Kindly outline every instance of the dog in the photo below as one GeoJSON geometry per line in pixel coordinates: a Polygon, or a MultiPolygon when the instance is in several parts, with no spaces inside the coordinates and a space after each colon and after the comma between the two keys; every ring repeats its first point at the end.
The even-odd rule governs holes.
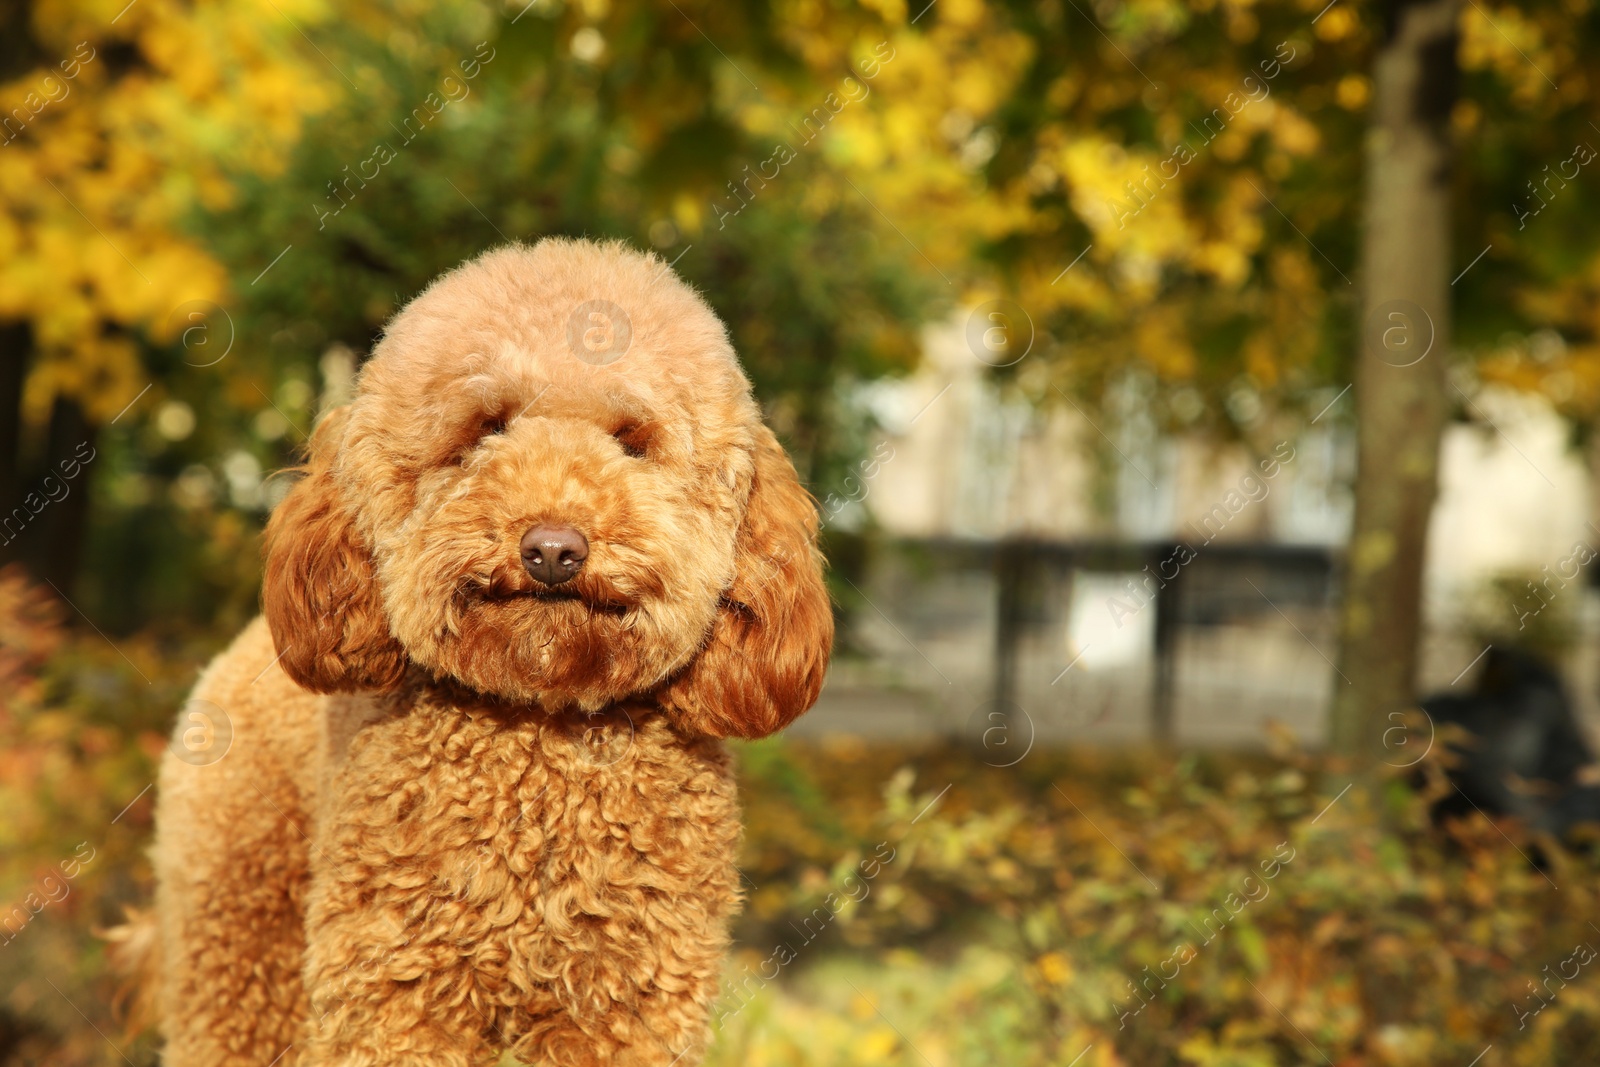
{"type": "Polygon", "coordinates": [[[506,1049],[525,1063],[685,1066],[700,1061],[739,892],[735,852],[742,830],[725,738],[768,736],[814,704],[829,660],[834,622],[817,546],[818,512],[758,408],[720,319],[666,264],[619,244],[554,239],[497,249],[442,276],[394,317],[360,373],[354,399],[315,427],[300,478],[270,515],[264,541],[263,613],[201,675],[161,766],[152,857],[157,885],[153,910],[114,936],[124,963],[151,981],[167,1066],[467,1067],[506,1049]]]}
{"type": "Polygon", "coordinates": [[[1480,812],[1489,816],[1511,816],[1560,840],[1581,824],[1600,820],[1600,795],[1587,770],[1595,760],[1558,673],[1537,656],[1521,650],[1490,647],[1475,689],[1466,695],[1437,694],[1420,702],[1433,728],[1457,726],[1446,746],[1451,757],[1447,773],[1453,789],[1435,802],[1431,813],[1436,823],[1480,812]]]}

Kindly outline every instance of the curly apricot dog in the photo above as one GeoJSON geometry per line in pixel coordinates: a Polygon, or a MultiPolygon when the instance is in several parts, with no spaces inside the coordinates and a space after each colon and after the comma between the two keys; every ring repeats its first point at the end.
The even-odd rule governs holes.
{"type": "Polygon", "coordinates": [[[156,979],[155,1003],[170,1065],[467,1066],[506,1048],[525,1063],[686,1065],[700,1060],[738,891],[736,788],[720,738],[764,736],[783,727],[817,699],[834,628],[816,547],[817,513],[757,407],[719,319],[657,259],[610,244],[555,239],[497,250],[442,277],[395,317],[361,374],[355,399],[316,428],[302,478],[272,514],[266,537],[264,612],[200,678],[161,770],[154,863],[159,883],[151,928],[124,930],[125,950],[156,979]]]}

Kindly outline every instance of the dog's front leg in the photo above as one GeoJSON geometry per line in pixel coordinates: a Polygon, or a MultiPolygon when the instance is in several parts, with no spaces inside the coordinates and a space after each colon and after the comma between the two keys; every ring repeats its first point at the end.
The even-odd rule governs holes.
{"type": "Polygon", "coordinates": [[[337,881],[321,886],[310,907],[305,979],[311,1005],[301,1065],[319,1067],[462,1067],[483,1062],[491,1023],[479,1008],[473,975],[444,932],[432,924],[425,908],[408,922],[404,911],[376,907],[357,883],[337,881]]]}
{"type": "Polygon", "coordinates": [[[449,728],[401,714],[364,724],[328,783],[310,849],[311,882],[306,907],[305,987],[311,1007],[298,1063],[310,1067],[462,1067],[483,1062],[495,1024],[492,1007],[485,1007],[472,960],[462,947],[481,939],[482,916],[462,899],[459,886],[480,866],[483,845],[478,836],[489,800],[464,777],[443,774],[448,769],[410,731],[449,728]],[[465,816],[450,805],[473,793],[473,813],[465,816]]]}

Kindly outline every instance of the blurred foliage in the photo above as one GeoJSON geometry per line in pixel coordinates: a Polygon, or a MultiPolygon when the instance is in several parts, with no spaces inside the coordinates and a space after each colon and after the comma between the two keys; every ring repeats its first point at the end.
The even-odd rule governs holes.
{"type": "Polygon", "coordinates": [[[1473,645],[1524,650],[1556,663],[1575,652],[1582,652],[1581,586],[1547,570],[1494,576],[1472,591],[1458,609],[1462,630],[1472,636],[1473,645]]]}
{"type": "MultiPolygon", "coordinates": [[[[869,745],[849,737],[813,743],[773,740],[739,747],[748,830],[743,861],[749,897],[726,974],[712,1065],[1014,1064],[1245,1067],[1328,1061],[1350,1066],[1467,1063],[1492,1044],[1480,1067],[1592,1062],[1600,1052],[1600,989],[1574,952],[1600,943],[1592,922],[1599,851],[1569,852],[1482,817],[1434,830],[1425,811],[1438,786],[1416,791],[1403,781],[1352,785],[1343,772],[1274,735],[1270,753],[1205,755],[1036,750],[1011,769],[986,765],[981,752],[949,744],[869,745]]],[[[113,1007],[119,995],[93,931],[118,920],[122,904],[148,899],[149,788],[168,719],[200,650],[63,633],[55,604],[11,571],[0,577],[0,834],[0,1063],[68,1065],[154,1062],[153,1038],[123,1033],[113,1007]]]]}
{"type": "MultiPolygon", "coordinates": [[[[36,348],[26,390],[25,411],[33,422],[44,419],[58,393],[81,401],[95,423],[110,420],[146,383],[139,346],[171,342],[182,327],[170,317],[179,299],[222,299],[227,289],[226,269],[182,223],[194,209],[227,201],[229,169],[245,167],[266,175],[275,174],[307,115],[331,104],[330,76],[302,55],[293,21],[263,17],[272,5],[127,5],[72,2],[5,5],[3,150],[0,159],[0,319],[28,322],[36,348]]],[[[286,4],[293,13],[314,24],[330,14],[318,5],[286,4]]]]}
{"type": "MultiPolygon", "coordinates": [[[[245,182],[233,210],[204,222],[230,261],[265,265],[286,248],[285,258],[256,284],[236,321],[241,361],[268,374],[281,367],[313,379],[317,354],[333,343],[365,351],[391,313],[442,270],[498,242],[557,234],[624,237],[636,245],[659,248],[723,315],[777,427],[813,474],[826,478],[840,459],[827,434],[850,429],[835,396],[852,382],[910,368],[915,358],[913,330],[930,295],[870,224],[870,206],[816,196],[826,167],[812,155],[801,155],[768,184],[756,177],[749,207],[713,228],[713,207],[737,203],[723,186],[772,154],[771,147],[741,132],[719,95],[713,50],[678,16],[640,8],[597,23],[536,4],[520,21],[495,24],[484,9],[461,8],[461,28],[398,27],[381,39],[351,34],[339,53],[376,86],[312,124],[286,176],[245,182]],[[585,27],[605,63],[573,59],[575,34],[585,27]],[[431,92],[444,109],[424,126],[414,117],[431,92]],[[386,150],[394,157],[365,180],[386,150]]],[[[247,416],[268,410],[266,393],[239,394],[247,416]]]]}
{"type": "MultiPolygon", "coordinates": [[[[324,86],[269,164],[228,150],[230,129],[210,121],[205,165],[212,195],[192,197],[173,230],[207,246],[214,270],[231,276],[226,293],[197,270],[157,288],[171,320],[140,332],[148,393],[132,371],[94,384],[55,377],[42,348],[28,371],[29,418],[38,438],[53,396],[84,403],[100,423],[137,395],[133,416],[102,428],[104,459],[93,468],[94,517],[80,604],[110,632],[123,634],[153,619],[236,625],[255,597],[254,533],[279,491],[267,473],[290,462],[320,410],[347,397],[351,370],[393,312],[440,272],[502,241],[562,234],[621,237],[657,250],[708,297],[728,323],[771,418],[810,482],[822,488],[847,474],[872,425],[852,386],[915,365],[917,327],[933,307],[942,283],[906,266],[914,251],[820,147],[845,135],[863,109],[858,101],[835,120],[824,101],[856,72],[894,61],[884,36],[858,36],[850,19],[813,27],[833,49],[810,68],[763,8],[706,12],[691,20],[669,3],[628,7],[376,4],[335,23],[280,11],[277,22],[318,36],[301,57],[317,69],[308,84],[324,86]],[[803,115],[820,106],[827,137],[792,151],[774,178],[773,140],[746,122],[749,105],[730,85],[747,66],[762,71],[765,101],[803,115]]],[[[127,62],[151,78],[165,15],[141,23],[134,8],[119,28],[127,62]]],[[[60,134],[47,107],[27,134],[42,147],[60,134]]],[[[228,40],[214,62],[229,69],[234,44],[248,51],[258,44],[228,40]]],[[[208,92],[248,88],[196,76],[208,92]]],[[[120,235],[110,228],[95,247],[111,255],[120,235]]]]}
{"type": "MultiPolygon", "coordinates": [[[[393,311],[439,272],[496,243],[551,234],[615,235],[661,252],[728,321],[770,415],[819,497],[843,482],[873,429],[860,384],[913,367],[922,324],[993,297],[1016,301],[1034,334],[1032,357],[998,374],[1035,405],[1062,403],[1059,387],[1122,419],[1121,395],[1150,426],[1269,443],[1348,382],[1367,81],[1380,10],[1371,0],[1156,0],[1091,6],[1058,0],[741,4],[368,0],[338,12],[318,2],[105,5],[98,2],[12,4],[1,13],[0,99],[27,119],[0,150],[0,322],[29,325],[26,375],[23,492],[54,446],[45,425],[63,398],[81,407],[106,456],[90,469],[89,546],[77,602],[112,634],[150,623],[235,625],[255,599],[254,533],[279,490],[266,474],[290,462],[322,406],[347,394],[349,373],[393,311]]],[[[1581,429],[1600,403],[1594,282],[1600,271],[1590,182],[1569,176],[1595,133],[1581,45],[1600,32],[1589,0],[1542,0],[1516,8],[1465,4],[1461,18],[1457,257],[1462,266],[1457,347],[1484,357],[1474,376],[1548,394],[1581,429]]]]}
{"type": "Polygon", "coordinates": [[[1591,1062],[1600,1054],[1600,988],[1582,961],[1595,958],[1595,857],[1532,841],[1518,826],[1478,818],[1440,830],[1430,826],[1426,808],[1443,783],[1416,791],[1403,782],[1361,784],[1275,735],[1271,754],[1209,756],[1035,751],[1013,769],[992,768],[968,749],[870,745],[844,738],[820,744],[765,742],[744,748],[750,901],[732,967],[714,1065],[967,1064],[1242,1067],[1328,1062],[1343,1065],[1481,1064],[1485,1067],[1591,1062]],[[795,950],[774,981],[760,981],[778,943],[795,950]],[[873,879],[860,873],[882,841],[895,853],[873,879]]]}
{"type": "MultiPolygon", "coordinates": [[[[12,576],[0,578],[0,891],[28,920],[0,945],[0,1041],[15,1062],[92,1063],[151,1056],[117,1031],[92,929],[147,892],[148,788],[169,720],[197,668],[256,607],[258,529],[278,490],[274,480],[391,314],[438,272],[496,243],[551,234],[619,235],[672,261],[727,320],[764,404],[820,497],[848,473],[873,429],[857,385],[914,367],[921,325],[992,297],[1017,301],[1035,328],[1034,355],[1000,376],[1040,405],[1060,386],[1094,403],[1131,389],[1164,427],[1266,442],[1348,382],[1367,78],[1380,20],[1372,0],[871,1],[756,4],[363,0],[358,4],[43,0],[0,5],[0,289],[0,343],[25,325],[26,351],[5,349],[28,466],[49,469],[53,412],[70,400],[96,430],[89,554],[73,600],[99,626],[63,631],[64,611],[12,576]],[[1181,143],[1194,157],[1153,181],[1181,143]]],[[[1580,979],[1519,1030],[1527,986],[1588,938],[1589,861],[1553,852],[1542,875],[1515,826],[1427,830],[1418,796],[1354,788],[1319,818],[1343,783],[1304,755],[1206,760],[1037,753],[1009,772],[964,753],[768,743],[745,748],[751,896],[731,983],[888,842],[896,858],[723,1029],[717,1063],[965,1062],[1216,1065],[1472,1063],[1591,1062],[1600,1006],[1580,979]],[[1280,841],[1297,858],[1123,1028],[1130,982],[1157,967],[1280,841]]],[[[1463,5],[1455,236],[1462,389],[1493,380],[1547,395],[1580,430],[1600,413],[1600,219],[1589,174],[1567,177],[1593,129],[1595,10],[1589,0],[1463,5]]]]}
{"type": "Polygon", "coordinates": [[[200,647],[165,648],[149,637],[122,640],[115,647],[92,631],[65,631],[61,604],[12,567],[0,570],[0,808],[7,816],[0,824],[0,1063],[84,1064],[122,1062],[108,1041],[83,1021],[88,1017],[125,1052],[152,1060],[149,1038],[131,1045],[110,1015],[118,990],[105,970],[103,947],[92,932],[122,919],[121,903],[147,900],[151,878],[144,852],[150,831],[155,767],[174,708],[195,678],[190,663],[215,649],[200,647]]]}

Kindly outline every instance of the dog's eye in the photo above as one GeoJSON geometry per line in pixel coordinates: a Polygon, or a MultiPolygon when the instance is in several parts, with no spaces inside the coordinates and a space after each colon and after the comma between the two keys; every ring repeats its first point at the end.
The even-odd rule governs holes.
{"type": "Polygon", "coordinates": [[[629,423],[621,426],[612,431],[611,435],[621,446],[625,454],[635,458],[643,458],[647,455],[649,441],[646,429],[638,424],[629,423]]]}
{"type": "Polygon", "coordinates": [[[493,416],[484,418],[465,433],[455,456],[455,463],[463,463],[483,442],[486,438],[503,434],[507,428],[509,420],[503,416],[493,416]]]}

